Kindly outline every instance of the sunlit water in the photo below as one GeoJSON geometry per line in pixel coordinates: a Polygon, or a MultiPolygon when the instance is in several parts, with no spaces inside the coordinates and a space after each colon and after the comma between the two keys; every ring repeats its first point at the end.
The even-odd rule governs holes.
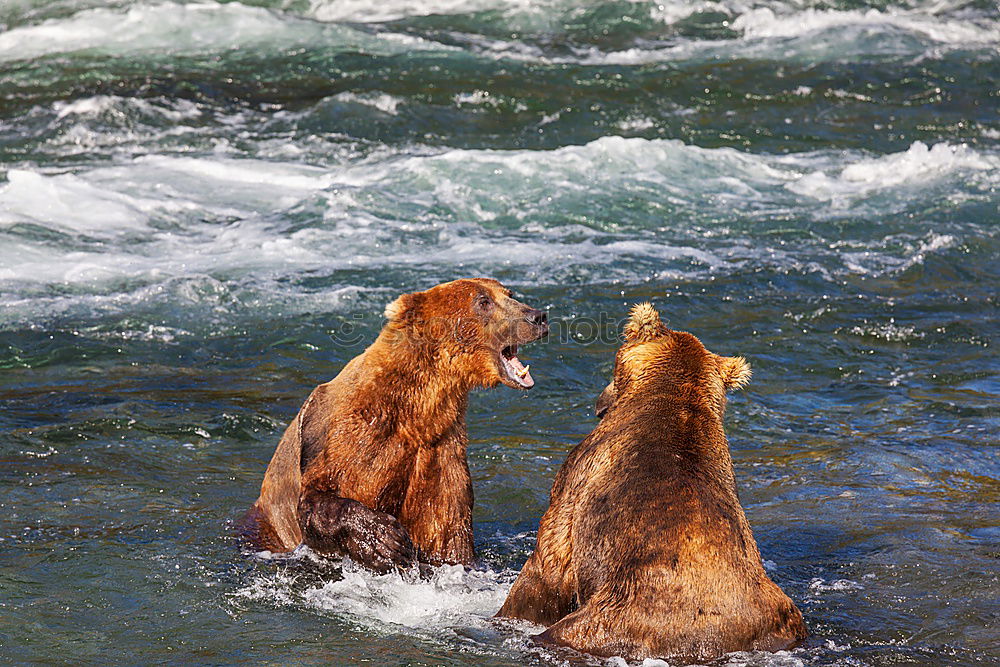
{"type": "Polygon", "coordinates": [[[175,2],[116,0],[6,0],[0,4],[0,653],[0,660],[92,663],[557,664],[562,659],[530,645],[531,627],[490,622],[529,552],[558,465],[594,423],[590,407],[609,374],[618,322],[633,302],[652,298],[674,327],[694,331],[714,352],[747,356],[754,382],[730,401],[727,424],[743,500],[769,571],[804,611],[813,638],[792,653],[729,656],[727,665],[974,665],[1000,662],[1000,511],[998,313],[1000,168],[1000,13],[995,2],[910,0],[614,2],[500,0],[175,2]],[[307,549],[282,557],[245,554],[231,540],[230,522],[252,502],[280,432],[314,385],[331,377],[375,336],[384,304],[401,293],[476,274],[496,277],[551,315],[551,339],[524,349],[538,386],[523,395],[506,388],[474,395],[469,417],[480,571],[441,567],[429,580],[365,574],[348,564],[320,562],[307,549]]]}

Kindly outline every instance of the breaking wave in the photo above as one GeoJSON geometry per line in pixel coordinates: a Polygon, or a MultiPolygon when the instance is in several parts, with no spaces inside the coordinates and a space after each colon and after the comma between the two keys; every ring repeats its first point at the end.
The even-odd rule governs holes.
{"type": "MultiPolygon", "coordinates": [[[[916,143],[904,152],[879,157],[821,152],[783,156],[756,155],[729,149],[704,149],[673,141],[607,137],[583,146],[544,151],[455,150],[350,161],[323,168],[294,163],[224,157],[143,156],[66,173],[13,168],[0,188],[0,278],[8,323],[29,320],[67,300],[80,309],[90,297],[94,310],[134,307],[136,301],[179,298],[176,284],[224,282],[234,308],[245,299],[287,306],[301,290],[297,278],[359,268],[430,267],[444,275],[452,271],[495,273],[518,266],[523,280],[554,284],[573,274],[595,281],[694,278],[743,272],[761,265],[781,271],[816,271],[825,276],[900,270],[962,241],[929,225],[925,234],[896,244],[861,230],[846,239],[826,231],[829,221],[875,212],[921,211],[957,185],[988,191],[1000,182],[1000,156],[963,145],[916,143]],[[789,247],[778,238],[769,243],[752,241],[790,211],[813,220],[814,238],[789,247]],[[633,220],[621,203],[630,201],[638,208],[633,220]],[[660,224],[650,227],[649,214],[659,211],[660,224]]],[[[100,113],[111,101],[97,97],[58,108],[64,116],[100,113]]],[[[332,295],[358,286],[342,285],[300,300],[302,310],[338,302],[332,295]]],[[[191,110],[174,110],[181,122],[191,110]]]]}

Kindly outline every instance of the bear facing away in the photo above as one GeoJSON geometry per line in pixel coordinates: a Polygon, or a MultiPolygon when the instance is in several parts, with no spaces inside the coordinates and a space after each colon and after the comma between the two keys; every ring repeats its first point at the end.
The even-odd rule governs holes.
{"type": "Polygon", "coordinates": [[[285,553],[303,542],[319,553],[346,556],[379,572],[413,565],[419,557],[429,563],[473,564],[474,557],[472,533],[473,492],[466,458],[467,436],[465,420],[468,392],[475,387],[493,387],[500,383],[519,389],[529,389],[535,382],[517,357],[518,346],[538,339],[548,333],[547,314],[516,301],[502,284],[489,279],[467,279],[446,283],[422,292],[402,295],[385,309],[388,321],[373,344],[347,364],[333,380],[316,387],[285,431],[266,470],[259,498],[239,523],[242,532],[255,547],[285,553]]]}
{"type": "Polygon", "coordinates": [[[750,368],[742,358],[715,356],[690,333],[669,330],[649,303],[633,307],[611,382],[598,401],[599,425],[570,454],[555,479],[548,509],[541,520],[536,549],[523,568],[498,616],[524,619],[548,627],[537,639],[601,656],[621,656],[628,659],[667,658],[677,661],[706,661],[736,650],[780,650],[807,636],[801,614],[790,599],[766,576],[755,540],[737,496],[733,467],[722,425],[726,390],[740,387],[750,379],[750,368]]]}

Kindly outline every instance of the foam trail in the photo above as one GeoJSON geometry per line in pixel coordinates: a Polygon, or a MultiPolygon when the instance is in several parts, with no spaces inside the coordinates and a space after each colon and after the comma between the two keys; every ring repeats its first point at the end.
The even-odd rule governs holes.
{"type": "Polygon", "coordinates": [[[896,29],[919,35],[938,43],[960,45],[995,45],[1000,39],[1000,30],[995,22],[964,20],[947,20],[931,14],[915,11],[911,12],[868,10],[818,10],[812,9],[780,14],[767,7],[760,7],[739,15],[731,24],[733,29],[742,33],[745,39],[781,38],[798,37],[855,26],[876,29],[882,31],[896,29]]]}
{"type": "Polygon", "coordinates": [[[924,188],[930,183],[962,174],[980,175],[986,178],[994,177],[1000,166],[1000,160],[994,155],[982,154],[965,145],[937,144],[931,147],[919,141],[914,143],[904,152],[875,158],[858,160],[841,168],[838,176],[830,176],[824,171],[811,172],[788,184],[787,188],[794,192],[818,199],[833,200],[847,197],[858,198],[876,191],[884,191],[906,186],[919,185],[924,188]]]}
{"type": "Polygon", "coordinates": [[[512,584],[510,573],[505,577],[491,571],[467,571],[462,565],[442,566],[435,569],[430,580],[419,579],[408,581],[398,574],[375,575],[349,564],[343,571],[343,579],[307,590],[303,597],[306,604],[328,611],[378,623],[401,625],[412,628],[436,629],[458,624],[480,625],[500,608],[512,584]]]}
{"type": "MultiPolygon", "coordinates": [[[[460,565],[443,565],[431,569],[430,576],[425,578],[396,572],[378,575],[344,558],[339,577],[316,585],[298,586],[295,577],[281,570],[255,577],[250,583],[233,594],[237,598],[270,601],[282,605],[299,606],[352,619],[377,632],[395,632],[401,626],[420,634],[455,637],[455,629],[470,628],[491,631],[490,620],[505,600],[516,575],[513,571],[470,570],[460,565]]],[[[298,547],[291,560],[316,559],[306,547],[298,547]]]]}
{"type": "Polygon", "coordinates": [[[307,15],[321,21],[379,22],[395,20],[407,17],[440,14],[454,15],[485,11],[542,11],[571,4],[561,0],[420,0],[416,1],[400,0],[391,0],[387,2],[373,3],[363,0],[312,0],[307,15]]]}
{"type": "Polygon", "coordinates": [[[27,170],[13,169],[7,172],[8,184],[2,188],[3,200],[0,204],[0,222],[14,222],[20,220],[44,224],[49,227],[75,233],[85,232],[107,238],[122,230],[132,230],[144,216],[143,209],[154,203],[127,196],[122,193],[100,188],[75,175],[68,174],[55,177],[49,177],[27,170]],[[81,206],[82,201],[88,205],[81,206]]]}
{"type": "Polygon", "coordinates": [[[672,62],[697,63],[707,61],[741,59],[778,59],[791,62],[855,60],[936,54],[953,49],[979,49],[996,52],[1000,47],[1000,22],[993,16],[958,15],[949,18],[931,10],[801,10],[783,5],[751,7],[739,2],[722,3],[706,2],[695,4],[665,4],[652,9],[652,18],[669,25],[702,11],[720,12],[734,17],[725,23],[738,36],[734,39],[682,39],[664,47],[645,44],[618,51],[606,51],[597,47],[575,48],[572,56],[554,55],[535,45],[482,38],[474,41],[481,52],[493,57],[538,62],[628,66],[672,62]]]}
{"type": "Polygon", "coordinates": [[[163,2],[158,4],[133,6],[125,11],[102,8],[81,11],[66,19],[50,19],[40,24],[18,27],[0,34],[0,61],[29,60],[55,54],[89,51],[118,56],[165,55],[215,53],[239,49],[251,50],[282,49],[309,47],[382,54],[390,54],[419,49],[454,50],[448,47],[411,36],[389,33],[376,37],[342,25],[318,23],[236,3],[195,2],[188,4],[163,2]]]}

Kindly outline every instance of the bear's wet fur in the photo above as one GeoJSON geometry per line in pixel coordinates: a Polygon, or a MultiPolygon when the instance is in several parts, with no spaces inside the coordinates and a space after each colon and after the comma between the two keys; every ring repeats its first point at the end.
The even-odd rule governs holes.
{"type": "Polygon", "coordinates": [[[743,358],[713,355],[690,333],[669,330],[649,303],[634,307],[624,332],[625,342],[617,354],[613,380],[599,398],[597,410],[602,419],[590,435],[571,452],[555,479],[548,509],[541,520],[536,548],[523,568],[498,616],[524,619],[549,628],[536,639],[600,656],[620,656],[630,660],[661,658],[685,662],[712,660],[731,651],[785,649],[807,636],[799,609],[764,572],[759,551],[737,495],[734,471],[722,423],[727,391],[747,384],[751,370],[743,358]]]}
{"type": "Polygon", "coordinates": [[[416,561],[472,565],[474,558],[472,531],[473,492],[466,458],[467,436],[465,420],[468,392],[475,387],[493,387],[500,383],[524,390],[534,385],[530,374],[517,358],[517,346],[537,339],[548,332],[546,314],[512,299],[510,291],[493,279],[466,279],[442,284],[425,291],[402,295],[386,307],[387,322],[374,343],[353,360],[331,381],[316,387],[285,431],[266,471],[258,500],[240,522],[241,531],[255,548],[285,553],[304,543],[321,554],[346,555],[378,572],[412,566],[416,561]]]}

